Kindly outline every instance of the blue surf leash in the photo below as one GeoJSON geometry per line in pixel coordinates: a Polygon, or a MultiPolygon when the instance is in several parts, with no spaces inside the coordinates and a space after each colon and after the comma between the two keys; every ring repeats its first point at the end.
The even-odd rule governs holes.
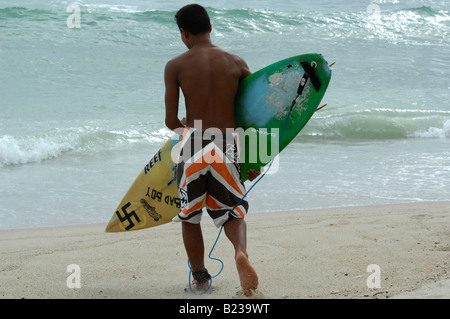
{"type": "MultiPolygon", "coordinates": [[[[267,173],[270,169],[276,156],[278,155],[278,151],[280,143],[293,109],[301,93],[297,92],[297,96],[292,102],[290,109],[287,116],[277,144],[277,148],[275,149],[276,153],[271,160],[267,169],[251,186],[240,200],[234,207],[231,211],[234,211],[240,204],[244,199],[247,195],[256,185],[267,173]]],[[[221,263],[221,268],[217,274],[209,279],[209,285],[207,289],[201,293],[196,293],[193,291],[191,283],[192,269],[188,258],[188,266],[190,270],[189,273],[189,287],[192,293],[199,295],[203,295],[210,290],[212,283],[212,279],[213,279],[220,275],[224,267],[224,263],[218,258],[210,257],[219,239],[223,229],[222,225],[218,234],[214,244],[210,251],[208,256],[210,260],[215,260],[221,263]]]]}

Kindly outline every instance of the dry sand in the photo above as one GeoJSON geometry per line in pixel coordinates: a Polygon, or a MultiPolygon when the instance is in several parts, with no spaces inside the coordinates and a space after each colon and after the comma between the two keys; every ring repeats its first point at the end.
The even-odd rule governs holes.
{"type": "MultiPolygon", "coordinates": [[[[247,216],[249,253],[251,262],[258,273],[260,286],[255,297],[273,299],[324,298],[450,298],[450,202],[422,202],[418,203],[362,207],[353,207],[270,213],[252,213],[247,216]],[[380,288],[367,288],[368,276],[376,277],[377,273],[368,272],[367,267],[374,264],[379,266],[380,288]]],[[[243,298],[233,257],[233,248],[223,233],[212,255],[221,259],[225,265],[221,274],[213,280],[211,291],[202,296],[194,295],[187,289],[189,273],[179,225],[173,223],[154,228],[127,233],[104,233],[105,224],[0,231],[0,298],[181,298],[185,299],[218,298],[243,298]],[[67,288],[67,278],[75,273],[67,272],[67,267],[73,263],[80,267],[80,288],[67,288]]],[[[218,233],[209,217],[204,217],[202,224],[208,254],[218,233]]],[[[220,263],[207,259],[206,265],[212,275],[220,270],[220,263]]]]}

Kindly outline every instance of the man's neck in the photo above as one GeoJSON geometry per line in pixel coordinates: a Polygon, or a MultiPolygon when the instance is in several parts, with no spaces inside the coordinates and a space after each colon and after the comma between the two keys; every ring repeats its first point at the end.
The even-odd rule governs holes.
{"type": "Polygon", "coordinates": [[[194,38],[189,48],[189,49],[193,49],[195,47],[202,47],[213,46],[209,34],[205,34],[203,35],[199,35],[194,38]]]}

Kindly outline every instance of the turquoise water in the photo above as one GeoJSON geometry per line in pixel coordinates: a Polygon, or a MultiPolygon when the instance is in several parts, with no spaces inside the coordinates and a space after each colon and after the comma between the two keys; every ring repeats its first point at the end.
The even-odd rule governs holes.
{"type": "MultiPolygon", "coordinates": [[[[321,53],[333,66],[333,76],[323,102],[329,105],[316,113],[294,142],[281,154],[277,163],[249,195],[251,212],[394,203],[431,200],[450,200],[450,43],[449,39],[450,15],[448,1],[310,1],[198,1],[207,7],[213,23],[212,39],[214,43],[243,57],[253,71],[290,56],[313,52],[321,53]]],[[[164,127],[163,72],[167,60],[186,51],[172,17],[185,1],[94,1],[1,1],[0,9],[0,228],[10,228],[106,222],[135,177],[171,133],[164,127]],[[79,7],[81,20],[79,27],[69,28],[67,20],[74,11],[66,12],[71,3],[79,7]]]]}

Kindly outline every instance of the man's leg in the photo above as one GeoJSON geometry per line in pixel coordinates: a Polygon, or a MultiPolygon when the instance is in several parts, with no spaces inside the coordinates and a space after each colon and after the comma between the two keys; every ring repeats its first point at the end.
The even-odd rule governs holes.
{"type": "Polygon", "coordinates": [[[200,224],[194,224],[187,222],[182,222],[182,234],[185,247],[189,260],[193,272],[205,269],[204,262],[204,245],[201,227],[200,224]]]}
{"type": "Polygon", "coordinates": [[[239,218],[230,218],[224,225],[225,234],[229,239],[232,243],[235,249],[235,257],[236,265],[239,275],[242,288],[245,296],[251,296],[252,294],[251,290],[257,289],[258,285],[258,277],[255,270],[251,265],[248,259],[247,247],[247,243],[246,239],[247,235],[246,224],[244,220],[239,218]]]}
{"type": "Polygon", "coordinates": [[[210,283],[210,276],[207,271],[204,264],[204,243],[200,224],[194,224],[187,222],[182,222],[182,229],[183,239],[185,247],[189,260],[191,267],[194,280],[198,280],[195,284],[195,289],[200,290],[204,290],[208,288],[210,283]]]}

